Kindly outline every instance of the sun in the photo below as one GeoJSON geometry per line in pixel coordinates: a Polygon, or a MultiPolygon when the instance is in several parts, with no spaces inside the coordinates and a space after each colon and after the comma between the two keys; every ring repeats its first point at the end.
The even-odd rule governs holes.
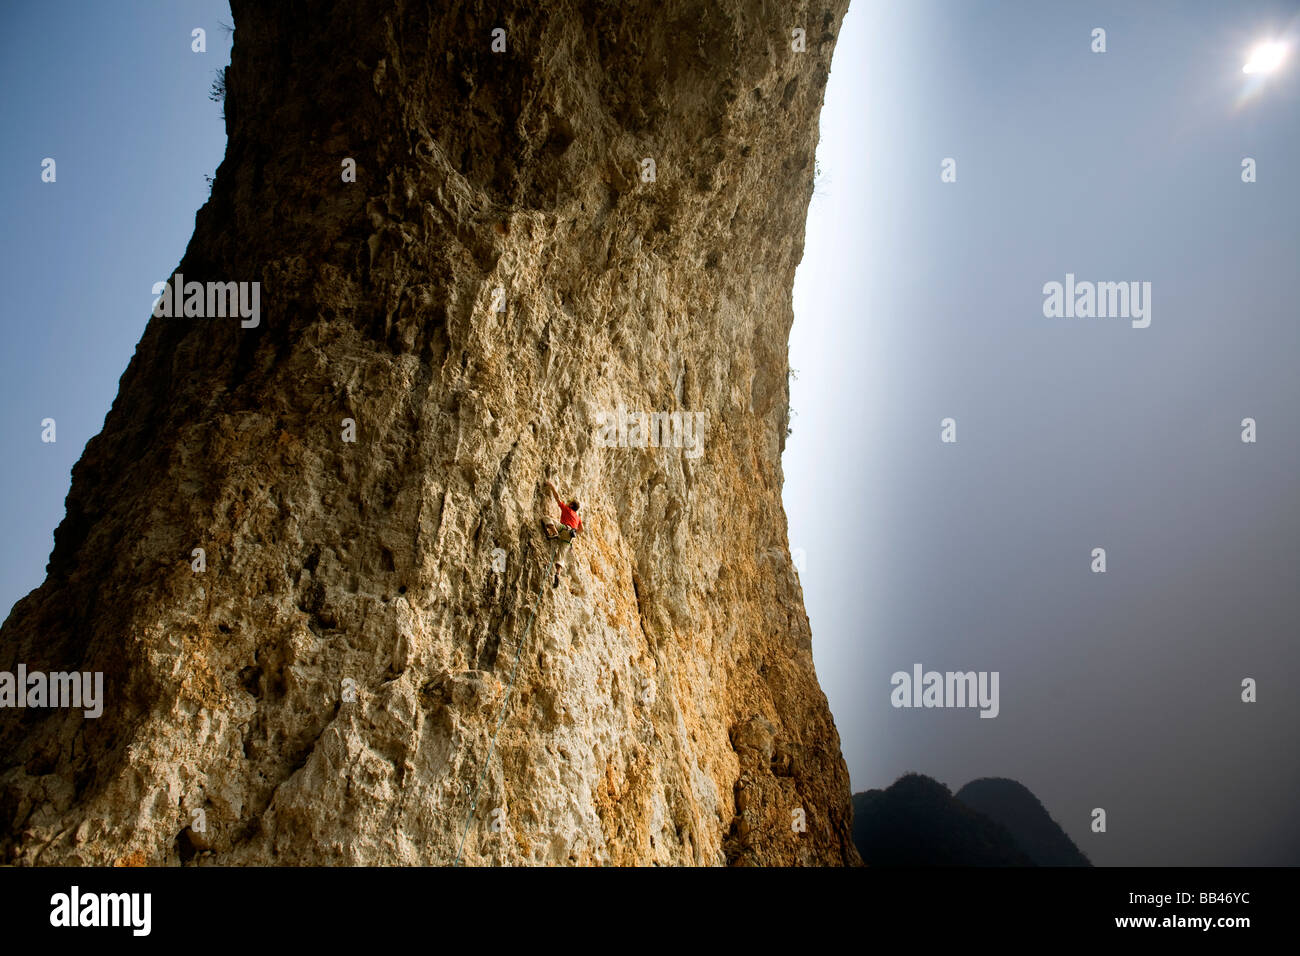
{"type": "Polygon", "coordinates": [[[1286,45],[1278,41],[1270,41],[1259,44],[1252,50],[1248,61],[1243,67],[1243,73],[1249,74],[1274,72],[1281,64],[1285,58],[1287,51],[1286,45]]]}

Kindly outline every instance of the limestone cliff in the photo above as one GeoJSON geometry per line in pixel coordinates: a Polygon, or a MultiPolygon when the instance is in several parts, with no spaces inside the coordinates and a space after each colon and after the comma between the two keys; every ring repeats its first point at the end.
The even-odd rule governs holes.
{"type": "Polygon", "coordinates": [[[817,118],[845,0],[642,0],[425,4],[360,0],[316,14],[300,4],[233,1],[236,35],[227,80],[228,151],[179,269],[188,280],[260,282],[260,319],[151,318],[102,430],[78,462],[44,584],[17,604],[0,633],[0,670],[103,671],[106,702],[98,720],[71,709],[0,709],[0,863],[435,864],[453,861],[479,772],[488,767],[463,856],[466,864],[855,864],[847,771],[815,668],[781,502],[792,285],[812,186],[817,118]],[[547,477],[580,502],[586,524],[559,588],[544,580],[550,552],[537,520],[556,513],[541,485],[547,477]],[[637,447],[638,412],[685,413],[702,428],[691,447],[637,447]],[[487,751],[535,595],[538,611],[491,761],[487,751]]]}

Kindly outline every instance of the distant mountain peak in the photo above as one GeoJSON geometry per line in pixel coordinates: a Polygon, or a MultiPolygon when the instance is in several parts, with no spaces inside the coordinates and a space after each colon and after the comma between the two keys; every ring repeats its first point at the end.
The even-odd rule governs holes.
{"type": "Polygon", "coordinates": [[[944,783],[911,771],[898,778],[889,788],[854,794],[854,841],[865,863],[876,866],[1084,866],[1091,865],[1031,791],[1019,782],[1004,778],[982,778],[969,783],[954,795],[944,783]]]}
{"type": "Polygon", "coordinates": [[[1012,834],[1021,850],[1039,866],[1092,866],[1089,861],[1031,791],[1021,783],[1007,778],[980,778],[969,783],[955,794],[955,799],[999,824],[1012,834]]]}
{"type": "Polygon", "coordinates": [[[874,790],[854,795],[854,840],[865,863],[877,866],[1029,866],[1033,861],[1016,846],[1014,838],[1001,826],[955,799],[945,785],[921,774],[907,773],[885,790],[874,790]]]}

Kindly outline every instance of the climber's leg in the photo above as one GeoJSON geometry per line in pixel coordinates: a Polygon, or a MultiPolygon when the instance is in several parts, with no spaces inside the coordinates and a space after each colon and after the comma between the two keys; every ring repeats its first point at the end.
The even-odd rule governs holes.
{"type": "Polygon", "coordinates": [[[558,587],[561,572],[564,568],[566,559],[571,546],[571,535],[567,536],[560,532],[555,559],[555,574],[552,587],[558,587]]]}

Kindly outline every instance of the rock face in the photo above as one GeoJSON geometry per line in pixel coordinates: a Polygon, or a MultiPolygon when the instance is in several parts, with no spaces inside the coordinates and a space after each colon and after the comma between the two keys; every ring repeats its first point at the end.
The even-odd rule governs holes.
{"type": "Polygon", "coordinates": [[[234,1],[236,35],[227,81],[228,152],[179,269],[189,281],[260,281],[260,323],[228,318],[152,318],[103,427],[78,463],[44,584],[17,604],[0,633],[0,668],[104,673],[104,715],[90,720],[74,709],[0,709],[0,861],[24,864],[436,864],[454,861],[482,768],[487,767],[462,857],[467,864],[855,864],[847,771],[818,681],[781,503],[792,285],[812,186],[816,123],[845,1],[641,0],[589,4],[356,2],[307,18],[293,5],[234,1]],[[558,589],[545,579],[550,554],[538,517],[557,515],[541,485],[550,476],[587,521],[558,589]],[[619,411],[680,413],[699,428],[692,447],[635,447],[639,430],[606,426],[619,411]],[[537,614],[490,761],[487,754],[534,599],[537,614]]]}

